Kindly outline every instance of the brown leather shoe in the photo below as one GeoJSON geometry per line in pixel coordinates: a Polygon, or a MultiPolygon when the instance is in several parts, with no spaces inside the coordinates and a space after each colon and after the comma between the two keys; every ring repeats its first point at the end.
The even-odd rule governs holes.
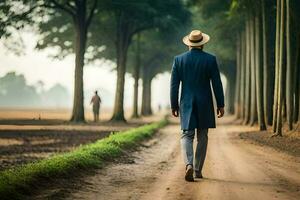
{"type": "Polygon", "coordinates": [[[193,166],[191,165],[187,165],[186,167],[185,180],[189,182],[193,182],[194,180],[193,173],[194,169],[193,171],[193,166]]]}

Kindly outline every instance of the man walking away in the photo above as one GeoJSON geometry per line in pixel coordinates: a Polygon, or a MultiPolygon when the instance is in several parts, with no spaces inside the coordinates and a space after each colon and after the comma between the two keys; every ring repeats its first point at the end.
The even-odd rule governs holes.
{"type": "Polygon", "coordinates": [[[217,104],[217,111],[218,119],[224,115],[224,99],[223,88],[217,63],[215,56],[203,51],[203,45],[207,43],[210,39],[208,35],[198,30],[193,30],[191,33],[183,38],[183,43],[189,47],[189,51],[175,57],[173,64],[171,75],[170,95],[171,103],[172,115],[177,118],[180,114],[180,120],[182,132],[181,137],[181,147],[186,168],[185,175],[185,181],[194,181],[194,172],[196,178],[203,178],[202,174],[202,170],[206,154],[208,138],[208,128],[216,128],[215,117],[211,88],[212,85],[217,104]],[[196,132],[197,142],[195,156],[194,158],[193,143],[196,128],[196,132]],[[180,105],[178,102],[179,86],[181,82],[181,90],[180,105]]]}
{"type": "Polygon", "coordinates": [[[101,99],[98,95],[98,93],[99,92],[95,91],[95,95],[92,98],[90,103],[93,104],[93,110],[94,118],[94,122],[98,122],[99,120],[99,111],[100,107],[101,99]]]}

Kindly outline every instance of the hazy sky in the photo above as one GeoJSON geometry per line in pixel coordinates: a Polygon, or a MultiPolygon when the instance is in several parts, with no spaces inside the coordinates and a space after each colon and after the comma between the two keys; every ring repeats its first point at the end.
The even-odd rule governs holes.
{"type": "MultiPolygon", "coordinates": [[[[25,44],[25,55],[17,56],[9,52],[4,48],[3,41],[0,40],[0,77],[11,71],[15,71],[20,74],[24,74],[28,84],[34,84],[41,79],[45,84],[45,89],[49,88],[57,83],[59,83],[68,88],[71,94],[73,93],[74,77],[74,55],[71,55],[62,60],[56,60],[48,56],[54,52],[54,49],[49,49],[41,51],[38,51],[34,49],[37,39],[37,35],[27,32],[21,34],[25,44]]],[[[84,85],[85,91],[93,91],[96,89],[101,88],[111,95],[108,97],[102,97],[105,106],[112,106],[114,97],[116,82],[116,72],[111,71],[111,66],[98,66],[86,65],[84,69],[84,85]]],[[[156,107],[159,103],[166,106],[169,102],[169,73],[165,73],[156,77],[153,82],[152,95],[153,106],[156,107]]],[[[125,106],[131,106],[133,93],[133,80],[130,75],[126,75],[125,94],[125,106]]],[[[85,96],[85,103],[89,102],[89,96],[85,96]]]]}

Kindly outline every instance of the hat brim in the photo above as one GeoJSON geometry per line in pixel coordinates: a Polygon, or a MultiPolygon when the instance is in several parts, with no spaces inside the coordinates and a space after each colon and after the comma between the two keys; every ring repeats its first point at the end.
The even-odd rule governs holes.
{"type": "Polygon", "coordinates": [[[191,42],[189,39],[189,35],[188,35],[184,37],[183,38],[183,43],[188,46],[195,47],[201,46],[205,44],[210,40],[210,36],[204,33],[202,33],[203,38],[202,41],[198,42],[194,43],[196,42],[191,42]]]}

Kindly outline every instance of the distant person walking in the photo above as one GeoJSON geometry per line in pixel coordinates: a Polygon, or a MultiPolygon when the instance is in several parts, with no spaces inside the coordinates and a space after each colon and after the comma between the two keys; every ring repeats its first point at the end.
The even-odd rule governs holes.
{"type": "Polygon", "coordinates": [[[209,36],[198,30],[194,30],[188,35],[183,38],[183,42],[189,47],[189,51],[175,57],[172,68],[170,93],[171,103],[172,115],[176,117],[180,116],[181,127],[182,131],[181,138],[181,144],[184,161],[186,166],[185,177],[185,181],[194,181],[193,173],[195,172],[195,178],[203,178],[202,173],[202,169],[206,155],[208,139],[208,128],[216,128],[215,117],[211,88],[211,84],[216,98],[218,119],[224,115],[224,99],[223,88],[217,62],[215,56],[203,51],[203,45],[209,41],[209,36]],[[195,161],[194,159],[193,142],[195,134],[195,128],[197,131],[197,142],[195,156],[195,161]],[[179,87],[181,82],[181,93],[180,104],[178,103],[179,87]]]}
{"type": "Polygon", "coordinates": [[[95,95],[92,98],[90,103],[93,104],[93,110],[94,118],[94,122],[100,121],[99,120],[99,112],[100,108],[101,100],[100,96],[99,96],[97,91],[95,91],[95,95]]]}

